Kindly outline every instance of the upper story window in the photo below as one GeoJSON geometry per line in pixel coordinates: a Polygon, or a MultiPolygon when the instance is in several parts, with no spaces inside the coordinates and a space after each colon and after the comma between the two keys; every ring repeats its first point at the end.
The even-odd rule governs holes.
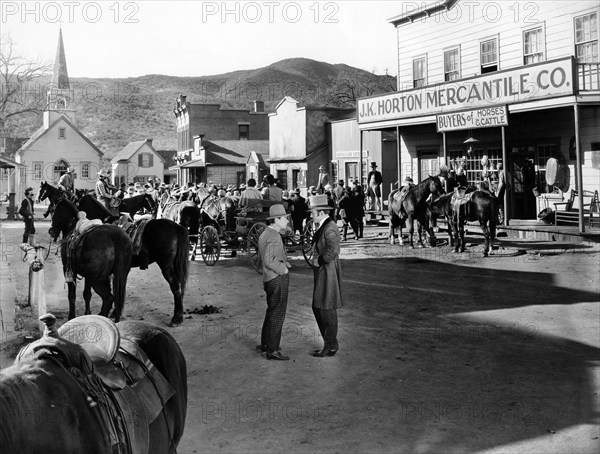
{"type": "Polygon", "coordinates": [[[460,79],[460,58],[459,49],[455,48],[444,52],[444,75],[445,81],[449,81],[456,80],[460,79]]]}
{"type": "Polygon", "coordinates": [[[138,156],[138,163],[139,167],[143,168],[152,167],[153,165],[153,154],[149,153],[140,153],[138,156]]]}
{"type": "Polygon", "coordinates": [[[524,65],[545,61],[545,35],[543,26],[542,26],[526,30],[523,31],[523,47],[524,65]]]}
{"type": "Polygon", "coordinates": [[[426,57],[422,57],[413,60],[413,88],[417,88],[422,87],[426,85],[426,57]]]}
{"type": "Polygon", "coordinates": [[[594,63],[598,62],[598,31],[597,12],[574,18],[575,36],[575,49],[578,62],[583,63],[594,63]]]}
{"type": "Polygon", "coordinates": [[[498,39],[494,38],[480,42],[480,50],[481,72],[483,74],[493,72],[498,70],[498,39]]]}
{"type": "Polygon", "coordinates": [[[248,124],[240,124],[238,125],[239,131],[239,140],[249,140],[249,131],[250,125],[248,124]]]}
{"type": "Polygon", "coordinates": [[[66,139],[66,128],[62,127],[60,128],[58,128],[58,138],[61,139],[66,139]]]}

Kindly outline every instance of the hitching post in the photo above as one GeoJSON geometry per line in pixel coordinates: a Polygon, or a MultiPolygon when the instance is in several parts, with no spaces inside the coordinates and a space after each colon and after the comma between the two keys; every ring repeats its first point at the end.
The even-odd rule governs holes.
{"type": "MultiPolygon", "coordinates": [[[[44,284],[45,273],[44,272],[44,258],[40,250],[44,250],[47,248],[36,245],[34,241],[30,235],[30,243],[34,243],[34,245],[30,244],[22,245],[22,248],[26,255],[26,259],[29,264],[29,283],[28,306],[37,307],[38,316],[46,313],[46,304],[47,306],[44,284]]],[[[39,329],[42,334],[44,332],[45,326],[43,322],[39,322],[39,329]]]]}

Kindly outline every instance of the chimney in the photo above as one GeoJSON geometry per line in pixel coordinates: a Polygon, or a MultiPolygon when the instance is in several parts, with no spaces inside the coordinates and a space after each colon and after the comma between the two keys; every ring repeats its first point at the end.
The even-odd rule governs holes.
{"type": "Polygon", "coordinates": [[[146,139],[145,142],[150,146],[152,146],[153,139],[146,139]]]}
{"type": "Polygon", "coordinates": [[[254,111],[255,113],[264,112],[264,102],[259,100],[255,100],[254,103],[254,111]]]}

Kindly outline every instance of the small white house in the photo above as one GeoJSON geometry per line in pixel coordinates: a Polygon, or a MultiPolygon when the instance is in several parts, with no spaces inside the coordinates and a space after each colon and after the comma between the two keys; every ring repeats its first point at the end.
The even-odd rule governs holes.
{"type": "Polygon", "coordinates": [[[118,185],[122,183],[140,182],[141,183],[147,182],[149,178],[158,178],[164,182],[164,168],[165,160],[156,150],[152,145],[152,139],[145,139],[147,140],[131,142],[124,147],[111,161],[113,184],[118,185]]]}

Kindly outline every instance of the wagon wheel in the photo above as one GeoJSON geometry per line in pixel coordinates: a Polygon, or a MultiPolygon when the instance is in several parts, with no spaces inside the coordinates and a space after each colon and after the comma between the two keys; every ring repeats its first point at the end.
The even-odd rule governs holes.
{"type": "Polygon", "coordinates": [[[217,230],[214,226],[208,225],[202,229],[200,237],[200,251],[203,259],[206,265],[211,266],[215,265],[220,256],[221,245],[219,235],[217,230]]]}
{"type": "Polygon", "coordinates": [[[306,224],[303,234],[302,252],[305,260],[312,268],[316,268],[313,264],[314,257],[315,253],[313,242],[313,238],[316,230],[312,219],[309,219],[306,224]]]}
{"type": "Polygon", "coordinates": [[[257,272],[262,273],[262,263],[258,245],[258,241],[261,233],[263,232],[266,227],[266,223],[258,222],[253,225],[250,229],[247,236],[247,247],[248,257],[252,266],[257,272]]]}

